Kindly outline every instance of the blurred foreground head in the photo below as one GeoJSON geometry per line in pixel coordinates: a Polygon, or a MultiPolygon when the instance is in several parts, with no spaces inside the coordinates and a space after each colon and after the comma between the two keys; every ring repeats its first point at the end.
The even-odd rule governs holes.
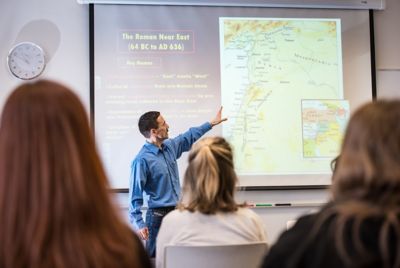
{"type": "Polygon", "coordinates": [[[129,228],[122,222],[109,197],[107,180],[96,150],[85,110],[77,96],[68,88],[55,82],[42,80],[32,83],[22,84],[13,91],[7,100],[2,113],[0,131],[0,216],[1,220],[0,237],[0,267],[10,268],[21,267],[133,267],[138,259],[134,237],[129,228]]]}
{"type": "Polygon", "coordinates": [[[353,200],[366,201],[374,205],[391,208],[400,206],[400,101],[377,101],[366,104],[356,111],[351,118],[348,125],[342,146],[340,160],[337,164],[336,169],[333,175],[333,195],[335,200],[340,201],[353,200]]]}

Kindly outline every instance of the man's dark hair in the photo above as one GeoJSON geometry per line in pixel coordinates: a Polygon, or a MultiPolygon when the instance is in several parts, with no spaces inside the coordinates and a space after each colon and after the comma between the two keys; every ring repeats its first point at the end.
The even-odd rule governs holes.
{"type": "Polygon", "coordinates": [[[150,130],[152,129],[156,129],[158,128],[158,124],[157,119],[160,115],[160,112],[156,111],[149,111],[144,114],[139,118],[138,125],[140,133],[146,138],[149,138],[150,136],[150,130]]]}

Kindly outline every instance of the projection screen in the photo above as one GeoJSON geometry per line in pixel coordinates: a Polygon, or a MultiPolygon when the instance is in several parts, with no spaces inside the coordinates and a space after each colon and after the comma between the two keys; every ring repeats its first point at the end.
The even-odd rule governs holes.
{"type": "MultiPolygon", "coordinates": [[[[152,110],[160,111],[170,126],[170,136],[172,137],[212,119],[221,105],[228,121],[208,132],[206,136],[223,136],[232,144],[235,155],[235,166],[242,187],[330,185],[330,162],[339,152],[344,130],[351,113],[362,104],[372,100],[369,13],[365,10],[298,9],[184,6],[106,5],[94,5],[94,121],[96,141],[110,180],[111,187],[117,189],[128,189],[131,162],[146,140],[139,132],[137,122],[142,113],[152,110]]],[[[181,180],[186,166],[186,153],[178,162],[181,180]]]]}

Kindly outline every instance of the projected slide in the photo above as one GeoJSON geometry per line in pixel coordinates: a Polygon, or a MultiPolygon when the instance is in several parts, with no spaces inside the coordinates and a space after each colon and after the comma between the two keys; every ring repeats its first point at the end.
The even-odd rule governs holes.
{"type": "MultiPolygon", "coordinates": [[[[212,119],[221,105],[228,121],[212,129],[206,136],[223,135],[234,147],[235,166],[241,186],[320,185],[330,183],[330,161],[338,154],[343,135],[350,113],[362,104],[371,100],[371,77],[368,27],[369,23],[368,11],[313,10],[227,7],[156,6],[136,5],[94,5],[94,28],[94,82],[94,124],[97,144],[113,188],[128,188],[132,161],[146,141],[139,132],[137,124],[140,115],[151,110],[160,111],[170,126],[169,133],[172,137],[212,119]]],[[[187,165],[187,153],[177,161],[181,180],[187,165]]]]}
{"type": "Polygon", "coordinates": [[[322,103],[319,99],[343,99],[340,19],[327,19],[231,18],[220,18],[221,78],[221,101],[231,119],[223,127],[223,136],[227,137],[235,149],[235,165],[239,174],[306,174],[322,172],[329,172],[329,161],[338,154],[346,122],[349,115],[349,105],[339,105],[339,110],[331,102],[327,110],[319,109],[322,103]],[[341,118],[340,127],[336,127],[336,118],[341,118]],[[318,122],[312,123],[317,117],[325,118],[318,122]],[[335,128],[335,132],[324,128],[335,128]],[[325,139],[320,132],[325,132],[325,139]],[[316,99],[307,101],[303,99],[316,99]]]}

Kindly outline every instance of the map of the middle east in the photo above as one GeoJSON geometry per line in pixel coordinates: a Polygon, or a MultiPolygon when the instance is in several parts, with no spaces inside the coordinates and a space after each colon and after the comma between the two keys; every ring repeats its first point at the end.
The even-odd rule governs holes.
{"type": "Polygon", "coordinates": [[[225,113],[229,115],[229,119],[223,126],[223,136],[227,138],[234,148],[236,170],[240,175],[255,174],[310,174],[329,173],[329,163],[339,152],[344,130],[349,117],[350,109],[348,101],[344,99],[342,77],[341,32],[339,19],[220,18],[221,92],[222,105],[225,113]]]}

